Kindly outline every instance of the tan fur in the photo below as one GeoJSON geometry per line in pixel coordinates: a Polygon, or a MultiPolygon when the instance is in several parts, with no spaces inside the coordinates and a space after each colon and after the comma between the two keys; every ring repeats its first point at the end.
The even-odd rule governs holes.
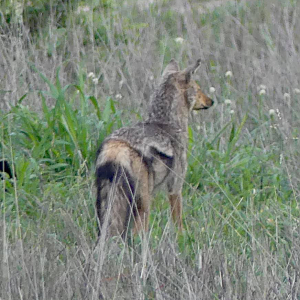
{"type": "Polygon", "coordinates": [[[98,153],[96,164],[97,208],[101,231],[106,223],[108,235],[126,234],[130,218],[134,219],[134,232],[148,231],[149,216],[152,198],[156,191],[160,189],[167,190],[171,207],[172,217],[177,226],[182,230],[182,197],[181,192],[187,165],[186,155],[188,136],[188,120],[191,109],[205,109],[213,105],[213,101],[203,93],[197,83],[190,78],[200,65],[200,61],[180,72],[177,62],[171,60],[163,73],[161,82],[158,88],[154,93],[149,107],[148,116],[144,122],[139,123],[132,127],[122,128],[116,131],[105,139],[98,153]]]}
{"type": "Polygon", "coordinates": [[[196,100],[195,104],[193,108],[193,110],[198,110],[202,109],[206,107],[209,107],[213,105],[213,103],[212,99],[205,95],[201,90],[199,86],[195,81],[191,81],[191,83],[190,83],[196,90],[196,100]]]}
{"type": "Polygon", "coordinates": [[[132,157],[136,153],[133,153],[132,149],[130,149],[126,143],[120,141],[112,140],[105,144],[101,153],[98,157],[96,164],[99,165],[103,162],[108,161],[116,162],[117,163],[121,163],[125,167],[130,168],[131,155],[132,157]]]}

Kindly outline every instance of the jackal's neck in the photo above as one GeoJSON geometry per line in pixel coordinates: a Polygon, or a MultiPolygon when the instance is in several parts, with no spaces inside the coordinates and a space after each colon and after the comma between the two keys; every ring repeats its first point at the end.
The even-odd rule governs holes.
{"type": "Polygon", "coordinates": [[[184,95],[174,84],[167,81],[168,82],[162,82],[161,84],[155,92],[151,100],[148,111],[147,122],[151,122],[155,123],[166,124],[176,127],[182,131],[188,131],[188,117],[189,113],[188,109],[185,104],[184,95]]]}

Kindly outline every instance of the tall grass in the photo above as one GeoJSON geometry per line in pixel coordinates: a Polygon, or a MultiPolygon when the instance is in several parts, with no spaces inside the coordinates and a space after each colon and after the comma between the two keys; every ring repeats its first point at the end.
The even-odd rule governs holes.
{"type": "Polygon", "coordinates": [[[80,2],[33,1],[23,4],[6,1],[0,4],[0,66],[0,117],[1,123],[0,156],[11,161],[17,178],[1,182],[0,299],[299,299],[299,136],[300,97],[299,66],[299,4],[295,1],[256,1],[157,1],[153,2],[135,1],[87,1],[84,5],[80,2]],[[151,228],[147,237],[136,238],[127,245],[117,239],[110,243],[97,242],[97,222],[94,209],[93,170],[96,149],[103,139],[115,129],[140,120],[163,67],[174,56],[183,67],[200,57],[203,63],[197,77],[204,92],[211,95],[217,103],[213,109],[192,115],[189,133],[189,165],[184,192],[184,233],[179,235],[170,220],[169,206],[163,195],[156,195],[151,216],[151,228]]]}

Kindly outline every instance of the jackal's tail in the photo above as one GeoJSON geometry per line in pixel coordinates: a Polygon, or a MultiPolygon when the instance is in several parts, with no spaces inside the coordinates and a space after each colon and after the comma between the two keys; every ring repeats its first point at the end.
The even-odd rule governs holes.
{"type": "Polygon", "coordinates": [[[96,207],[99,220],[99,234],[105,234],[108,236],[122,235],[123,239],[126,236],[131,214],[134,213],[134,207],[135,183],[132,176],[126,168],[115,162],[107,161],[96,168],[96,178],[97,196],[96,207]]]}

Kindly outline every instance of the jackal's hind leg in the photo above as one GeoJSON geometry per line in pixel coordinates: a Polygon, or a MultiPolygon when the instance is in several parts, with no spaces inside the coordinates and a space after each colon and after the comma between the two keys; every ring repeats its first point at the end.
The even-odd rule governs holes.
{"type": "Polygon", "coordinates": [[[134,235],[138,234],[140,232],[146,232],[148,231],[149,217],[149,209],[141,208],[137,210],[137,214],[135,218],[134,235]]]}
{"type": "Polygon", "coordinates": [[[152,187],[153,183],[149,177],[149,170],[141,160],[140,158],[134,160],[132,165],[133,171],[138,179],[136,185],[137,191],[135,207],[134,230],[134,234],[138,234],[140,232],[146,233],[148,231],[149,221],[150,208],[151,204],[151,198],[150,193],[151,195],[152,187]]]}
{"type": "Polygon", "coordinates": [[[169,194],[169,201],[170,201],[172,217],[175,224],[176,224],[181,232],[183,228],[182,219],[182,197],[181,193],[177,193],[179,194],[169,194]]]}
{"type": "Polygon", "coordinates": [[[140,232],[147,232],[148,230],[149,223],[150,205],[151,201],[150,196],[148,192],[148,186],[145,186],[141,189],[143,190],[138,200],[137,206],[136,209],[136,215],[134,219],[134,233],[135,235],[139,233],[140,232]]]}

